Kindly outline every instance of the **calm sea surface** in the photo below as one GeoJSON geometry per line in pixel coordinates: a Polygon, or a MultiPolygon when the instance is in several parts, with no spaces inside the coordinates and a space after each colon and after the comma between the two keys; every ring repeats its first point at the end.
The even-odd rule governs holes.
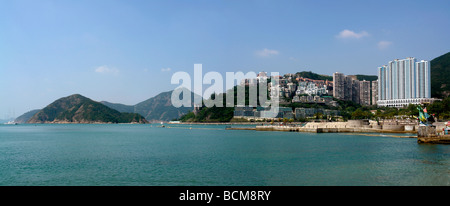
{"type": "Polygon", "coordinates": [[[199,125],[170,125],[171,128],[162,128],[157,125],[109,125],[80,124],[66,125],[40,125],[0,125],[0,185],[214,185],[268,185],[272,186],[285,185],[450,185],[450,145],[418,145],[415,138],[399,138],[387,136],[369,136],[354,134],[318,134],[287,132],[268,132],[225,130],[225,126],[199,125]]]}

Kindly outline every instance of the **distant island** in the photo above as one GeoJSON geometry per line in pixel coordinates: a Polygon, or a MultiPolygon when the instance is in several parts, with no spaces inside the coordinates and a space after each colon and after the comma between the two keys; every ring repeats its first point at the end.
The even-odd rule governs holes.
{"type": "Polygon", "coordinates": [[[78,94],[74,94],[67,97],[60,98],[47,106],[32,116],[26,123],[140,123],[140,124],[149,122],[142,116],[136,113],[122,113],[116,110],[110,108],[100,103],[78,94]]]}

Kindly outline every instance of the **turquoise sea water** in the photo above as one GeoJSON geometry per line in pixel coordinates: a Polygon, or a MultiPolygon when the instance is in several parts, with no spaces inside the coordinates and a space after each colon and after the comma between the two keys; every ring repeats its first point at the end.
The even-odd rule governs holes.
{"type": "Polygon", "coordinates": [[[271,132],[224,130],[225,126],[201,125],[170,125],[171,128],[162,128],[157,125],[77,124],[43,125],[0,125],[0,185],[211,185],[215,186],[230,185],[268,185],[272,186],[285,185],[450,185],[450,145],[418,145],[415,138],[398,138],[387,136],[369,136],[353,134],[320,134],[289,132],[271,132]]]}

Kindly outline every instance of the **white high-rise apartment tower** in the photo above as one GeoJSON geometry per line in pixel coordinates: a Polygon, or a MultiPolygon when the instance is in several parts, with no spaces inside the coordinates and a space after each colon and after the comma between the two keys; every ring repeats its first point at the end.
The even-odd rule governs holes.
{"type": "Polygon", "coordinates": [[[431,99],[430,62],[423,60],[419,62],[413,57],[409,57],[401,60],[396,59],[383,66],[378,68],[378,98],[377,105],[382,106],[401,107],[410,104],[419,104],[425,102],[432,102],[436,99],[431,99]]]}

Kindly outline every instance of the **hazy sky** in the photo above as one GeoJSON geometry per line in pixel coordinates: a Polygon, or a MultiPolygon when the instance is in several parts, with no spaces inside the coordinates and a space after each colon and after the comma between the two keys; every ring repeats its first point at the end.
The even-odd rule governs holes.
{"type": "Polygon", "coordinates": [[[288,1],[238,0],[172,1],[130,0],[126,1],[104,0],[69,1],[65,0],[0,0],[0,119],[13,115],[18,116],[27,111],[44,107],[58,98],[78,93],[97,101],[108,101],[132,105],[179,86],[170,84],[171,75],[177,71],[193,72],[194,64],[202,63],[204,72],[217,71],[221,73],[241,71],[275,71],[281,74],[308,71],[329,75],[337,71],[347,74],[376,74],[376,68],[393,59],[413,56],[420,60],[429,60],[450,51],[450,0],[413,1],[359,1],[316,1],[288,1]]]}

